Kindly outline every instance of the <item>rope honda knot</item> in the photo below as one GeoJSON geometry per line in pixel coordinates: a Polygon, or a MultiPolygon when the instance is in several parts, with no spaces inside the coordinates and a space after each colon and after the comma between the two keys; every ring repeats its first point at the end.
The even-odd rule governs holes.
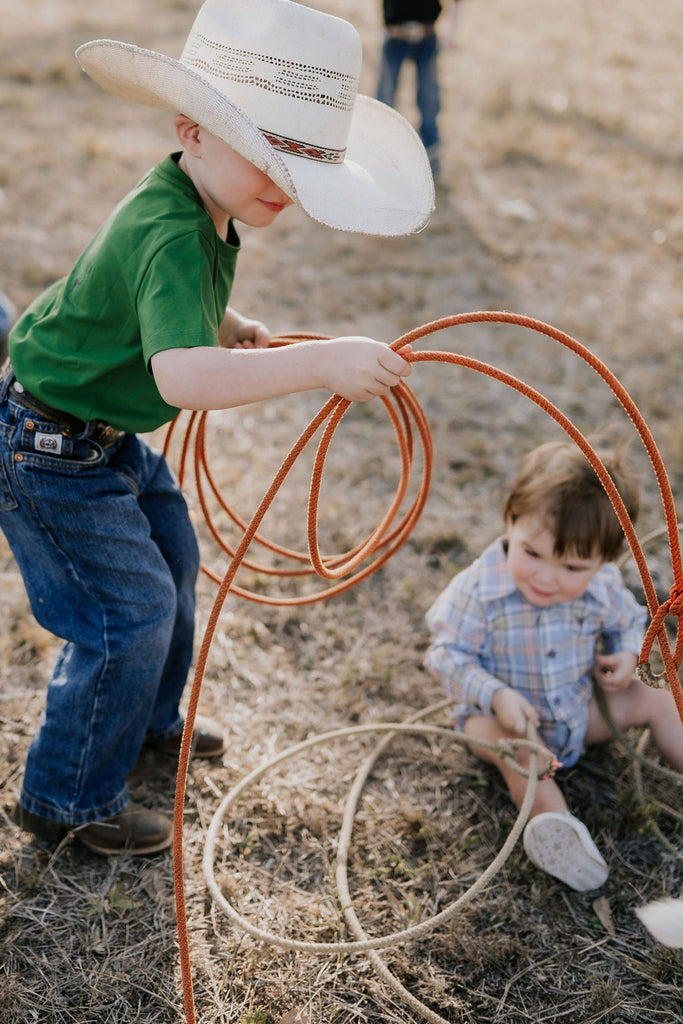
{"type": "Polygon", "coordinates": [[[683,586],[674,582],[670,590],[669,596],[665,604],[667,613],[680,618],[683,613],[683,586]]]}
{"type": "Polygon", "coordinates": [[[540,777],[544,780],[548,780],[553,778],[558,770],[563,767],[563,762],[560,761],[553,755],[551,764],[545,773],[545,774],[540,777]]]}

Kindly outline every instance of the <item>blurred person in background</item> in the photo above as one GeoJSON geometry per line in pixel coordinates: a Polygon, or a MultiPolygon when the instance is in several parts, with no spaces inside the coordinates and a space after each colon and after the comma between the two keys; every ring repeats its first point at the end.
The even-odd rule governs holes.
{"type": "MultiPolygon", "coordinates": [[[[436,22],[444,8],[438,0],[383,0],[383,15],[385,31],[382,47],[377,100],[394,107],[401,68],[406,60],[415,63],[416,83],[416,100],[420,118],[419,133],[429,157],[434,177],[439,176],[441,142],[437,121],[441,106],[437,67],[437,57],[440,50],[439,40],[436,31],[436,22]]],[[[446,46],[451,46],[455,16],[460,0],[453,0],[446,46]]]]}

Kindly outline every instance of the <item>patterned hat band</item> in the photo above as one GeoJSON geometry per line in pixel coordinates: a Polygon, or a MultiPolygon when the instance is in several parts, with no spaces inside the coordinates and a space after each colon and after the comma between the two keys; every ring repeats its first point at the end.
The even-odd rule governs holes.
{"type": "Polygon", "coordinates": [[[346,149],[336,150],[321,148],[299,140],[292,139],[261,129],[264,136],[272,147],[284,153],[318,161],[323,163],[342,164],[345,158],[346,149]]]}

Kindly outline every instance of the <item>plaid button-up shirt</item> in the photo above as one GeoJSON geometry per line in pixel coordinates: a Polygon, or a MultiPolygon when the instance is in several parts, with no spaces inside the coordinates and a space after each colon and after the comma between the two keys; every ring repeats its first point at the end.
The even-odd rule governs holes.
{"type": "Polygon", "coordinates": [[[496,690],[507,685],[524,695],[541,714],[540,738],[567,766],[575,763],[582,751],[590,697],[593,691],[592,670],[594,665],[596,641],[603,636],[610,651],[628,650],[638,654],[642,643],[647,612],[626,587],[619,571],[612,563],[604,564],[578,599],[546,607],[533,606],[516,588],[508,572],[505,542],[500,537],[473,563],[455,577],[427,612],[427,623],[433,635],[424,665],[460,703],[454,710],[454,722],[459,729],[472,714],[492,714],[491,701],[496,690]]]}

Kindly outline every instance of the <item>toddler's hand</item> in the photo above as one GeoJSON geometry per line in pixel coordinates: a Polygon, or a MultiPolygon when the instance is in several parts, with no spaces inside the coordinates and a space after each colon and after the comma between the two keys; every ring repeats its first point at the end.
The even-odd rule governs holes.
{"type": "Polygon", "coordinates": [[[527,722],[531,722],[536,729],[539,724],[539,716],[537,711],[525,697],[509,687],[503,687],[494,693],[491,704],[492,709],[499,724],[502,728],[514,735],[522,737],[526,735],[527,722]]]}
{"type": "Polygon", "coordinates": [[[606,693],[614,693],[624,689],[628,686],[633,678],[637,663],[637,656],[633,652],[625,651],[621,651],[611,654],[596,654],[596,663],[594,669],[595,678],[606,693]]]}
{"type": "MultiPolygon", "coordinates": [[[[366,401],[374,397],[384,396],[404,378],[412,372],[412,366],[398,353],[385,344],[366,337],[351,336],[333,339],[324,343],[321,349],[322,363],[321,371],[324,387],[350,401],[366,401]]],[[[402,351],[409,355],[410,349],[407,345],[402,351]]]]}

